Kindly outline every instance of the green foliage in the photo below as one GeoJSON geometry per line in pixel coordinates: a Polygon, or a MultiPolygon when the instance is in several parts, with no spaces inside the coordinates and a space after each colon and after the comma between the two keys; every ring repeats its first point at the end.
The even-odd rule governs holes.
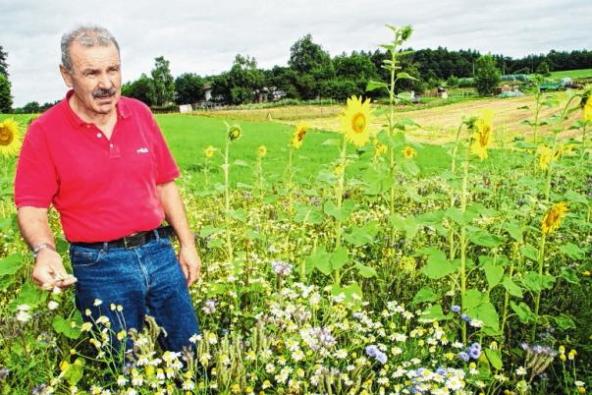
{"type": "Polygon", "coordinates": [[[11,84],[6,75],[0,73],[0,113],[10,113],[12,110],[12,105],[11,84]]]}
{"type": "Polygon", "coordinates": [[[551,76],[549,64],[544,60],[537,66],[536,71],[537,74],[540,74],[546,77],[551,76]]]}
{"type": "Polygon", "coordinates": [[[501,75],[499,70],[496,65],[494,58],[490,55],[483,55],[475,62],[475,86],[478,92],[482,96],[486,96],[493,95],[501,79],[501,75]]]}
{"type": "Polygon", "coordinates": [[[152,106],[156,104],[154,100],[155,96],[154,85],[152,79],[143,73],[140,78],[132,82],[128,82],[122,85],[122,95],[135,98],[143,102],[148,106],[152,106]]]}
{"type": "Polygon", "coordinates": [[[177,104],[191,104],[196,103],[203,99],[204,79],[195,73],[183,73],[175,79],[175,100],[177,104]]]}
{"type": "Polygon", "coordinates": [[[152,104],[158,106],[166,105],[174,101],[175,87],[174,79],[170,70],[170,62],[162,56],[155,58],[155,62],[154,67],[151,72],[153,91],[152,104]]]}

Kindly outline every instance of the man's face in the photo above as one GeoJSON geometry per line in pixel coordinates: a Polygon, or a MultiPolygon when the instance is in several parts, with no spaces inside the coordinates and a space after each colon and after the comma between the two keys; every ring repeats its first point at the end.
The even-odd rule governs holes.
{"type": "Polygon", "coordinates": [[[85,112],[104,115],[113,112],[121,94],[121,77],[119,53],[115,45],[86,47],[75,41],[70,45],[70,53],[72,64],[72,70],[68,70],[61,66],[61,72],[64,80],[68,86],[73,88],[78,103],[85,112]]]}

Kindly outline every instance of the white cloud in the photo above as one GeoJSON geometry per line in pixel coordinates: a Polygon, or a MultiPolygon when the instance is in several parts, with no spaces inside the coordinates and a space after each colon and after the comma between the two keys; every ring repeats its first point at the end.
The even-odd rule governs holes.
{"type": "Polygon", "coordinates": [[[192,72],[212,74],[228,69],[237,53],[254,56],[262,68],[287,63],[290,47],[297,39],[308,33],[333,55],[358,49],[372,50],[390,39],[386,24],[411,24],[415,29],[409,46],[420,48],[443,46],[452,49],[473,49],[512,56],[546,52],[551,49],[564,50],[581,49],[590,45],[588,34],[592,3],[588,0],[571,0],[563,1],[539,0],[520,2],[513,0],[490,1],[418,0],[371,0],[367,1],[303,0],[296,2],[284,0],[219,1],[137,0],[68,1],[4,0],[0,6],[0,24],[3,28],[0,43],[8,53],[9,72],[16,106],[21,106],[30,101],[46,102],[62,98],[66,90],[58,71],[60,57],[59,40],[63,33],[81,23],[92,23],[105,26],[117,37],[122,49],[124,80],[136,79],[142,72],[149,73],[155,57],[162,55],[170,61],[173,74],[192,72]]]}

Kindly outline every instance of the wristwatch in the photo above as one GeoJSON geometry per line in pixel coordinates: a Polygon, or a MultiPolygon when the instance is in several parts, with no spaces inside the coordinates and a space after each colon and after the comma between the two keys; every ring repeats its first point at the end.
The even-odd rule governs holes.
{"type": "Polygon", "coordinates": [[[54,251],[56,251],[55,247],[51,244],[44,242],[42,243],[34,244],[32,247],[32,254],[34,258],[38,258],[37,257],[39,253],[42,249],[48,248],[54,251]]]}

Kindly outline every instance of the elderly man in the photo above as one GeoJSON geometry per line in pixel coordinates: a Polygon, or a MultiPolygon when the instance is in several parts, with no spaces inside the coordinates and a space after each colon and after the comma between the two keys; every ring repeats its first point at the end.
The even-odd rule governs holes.
{"type": "Polygon", "coordinates": [[[165,349],[177,351],[191,345],[190,338],[199,332],[198,321],[187,289],[200,275],[200,261],[175,181],[179,170],[149,109],[139,101],[121,96],[121,63],[118,43],[106,29],[98,27],[81,27],[63,36],[61,75],[69,89],[65,98],[32,123],[25,138],[18,165],[15,183],[15,201],[22,235],[33,251],[35,262],[32,278],[40,286],[65,288],[75,283],[76,306],[88,320],[103,315],[110,319],[112,334],[133,328],[141,330],[146,314],[151,315],[164,330],[160,340],[165,349]],[[67,275],[48,223],[48,208],[52,204],[59,213],[64,234],[70,245],[70,255],[74,276],[67,275]],[[180,243],[177,259],[168,235],[174,231],[180,243]],[[165,218],[169,226],[160,226],[165,218]]]}

